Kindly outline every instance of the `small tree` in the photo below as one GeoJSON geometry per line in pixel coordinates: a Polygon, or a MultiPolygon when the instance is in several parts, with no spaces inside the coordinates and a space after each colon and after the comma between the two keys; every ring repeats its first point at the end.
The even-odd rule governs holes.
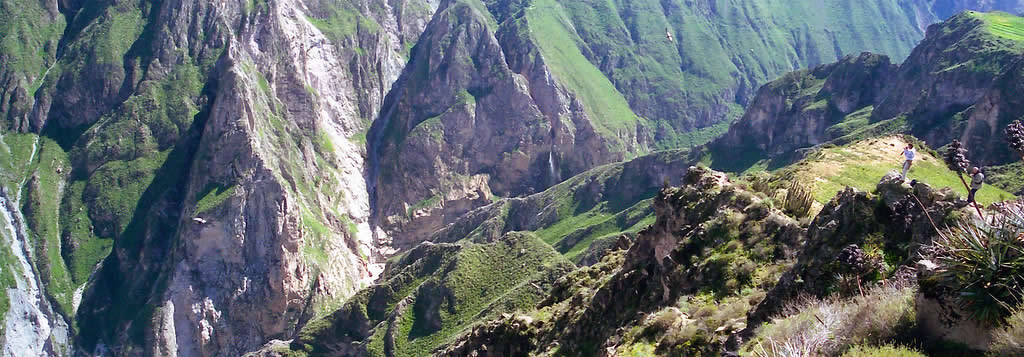
{"type": "MultiPolygon", "coordinates": [[[[965,173],[970,165],[969,161],[966,157],[967,151],[959,140],[954,140],[949,145],[945,157],[945,162],[949,169],[955,171],[967,191],[969,192],[970,188],[963,176],[963,173],[965,173]]],[[[982,219],[985,218],[977,204],[973,205],[982,219]]]]}

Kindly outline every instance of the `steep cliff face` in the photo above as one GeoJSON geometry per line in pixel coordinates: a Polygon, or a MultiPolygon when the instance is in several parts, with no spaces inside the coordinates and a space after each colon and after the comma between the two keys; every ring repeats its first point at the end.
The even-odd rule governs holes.
{"type": "Polygon", "coordinates": [[[426,6],[403,13],[406,4],[359,3],[342,5],[325,3],[279,2],[220,9],[210,21],[230,21],[224,49],[203,89],[208,106],[200,110],[189,135],[173,149],[142,198],[153,198],[151,209],[138,219],[136,236],[115,241],[113,258],[108,258],[83,303],[91,309],[80,314],[82,326],[96,328],[83,336],[83,349],[105,344],[119,354],[236,355],[255,349],[269,339],[290,334],[305,320],[325,313],[374,278],[381,269],[373,264],[378,255],[369,224],[369,200],[363,177],[364,163],[359,137],[403,63],[404,38],[415,41],[416,27],[432,11],[426,6]],[[152,278],[127,281],[119,277],[141,274],[152,278]],[[363,19],[353,27],[346,15],[363,19]],[[168,183],[163,175],[181,175],[168,183]]]}
{"type": "Polygon", "coordinates": [[[28,118],[40,118],[40,114],[35,112],[35,92],[42,84],[49,71],[56,62],[59,41],[67,23],[59,1],[26,1],[0,3],[0,118],[4,119],[4,128],[9,128],[15,131],[26,131],[32,128],[39,128],[38,119],[33,123],[28,118]]]}
{"type": "Polygon", "coordinates": [[[954,139],[961,139],[971,150],[970,160],[982,165],[1004,164],[1016,160],[1005,144],[1002,129],[1008,123],[1024,115],[1019,106],[1019,96],[1009,94],[1019,89],[1024,27],[1022,18],[1000,12],[984,13],[967,11],[929,28],[927,37],[914,50],[904,63],[896,70],[885,56],[866,54],[812,70],[794,72],[763,87],[744,117],[731,127],[727,134],[710,146],[713,151],[746,146],[750,157],[784,155],[795,150],[831,141],[843,143],[868,135],[905,132],[921,138],[933,146],[942,146],[954,139]]]}
{"type": "MultiPolygon", "coordinates": [[[[410,62],[369,134],[375,199],[375,213],[392,236],[396,249],[408,248],[467,211],[490,202],[493,196],[518,196],[539,191],[587,168],[622,158],[624,153],[638,149],[615,148],[611,143],[623,140],[614,135],[602,136],[596,133],[595,124],[572,95],[555,82],[531,39],[522,37],[529,30],[527,18],[507,19],[500,29],[484,4],[474,1],[452,1],[438,12],[415,47],[410,62]]],[[[624,141],[635,141],[631,132],[624,141]]]]}
{"type": "Polygon", "coordinates": [[[793,150],[819,144],[847,133],[841,130],[829,130],[848,119],[856,120],[849,115],[876,102],[883,88],[897,69],[886,56],[865,53],[858,56],[850,56],[836,63],[791,73],[762,87],[745,115],[731,127],[729,132],[714,143],[713,147],[722,150],[748,150],[769,155],[780,155],[793,150]]]}
{"type": "Polygon", "coordinates": [[[19,355],[23,354],[50,355],[64,354],[70,351],[73,331],[69,327],[68,309],[72,309],[72,295],[63,263],[59,258],[59,242],[53,234],[53,224],[47,219],[54,219],[53,201],[63,188],[59,184],[55,190],[42,191],[43,182],[53,184],[56,176],[47,167],[35,164],[37,154],[53,154],[49,147],[39,151],[40,140],[26,136],[12,137],[8,135],[0,137],[0,153],[4,154],[0,162],[0,236],[3,242],[3,249],[0,253],[2,290],[0,294],[0,315],[3,319],[0,329],[3,355],[19,355]]]}
{"type": "MultiPolygon", "coordinates": [[[[5,135],[4,142],[36,171],[24,199],[26,245],[40,247],[26,258],[42,283],[36,303],[44,325],[71,324],[79,334],[74,347],[88,354],[235,355],[257,348],[271,337],[291,333],[304,320],[327,313],[380,272],[369,219],[369,199],[365,184],[363,134],[404,64],[407,48],[422,31],[436,3],[258,2],[217,4],[175,2],[130,4],[97,2],[60,6],[70,24],[64,32],[56,31],[50,41],[61,44],[56,65],[40,79],[31,116],[10,116],[9,128],[39,132],[49,136],[28,147],[30,135],[5,135]],[[59,302],[54,314],[46,301],[59,302]]],[[[19,193],[24,181],[4,178],[19,193]]],[[[53,346],[48,353],[65,353],[53,346]]]]}

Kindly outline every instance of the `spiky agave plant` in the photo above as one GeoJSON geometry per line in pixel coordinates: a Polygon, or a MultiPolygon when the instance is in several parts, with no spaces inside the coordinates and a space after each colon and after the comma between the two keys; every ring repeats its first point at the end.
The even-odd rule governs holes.
{"type": "Polygon", "coordinates": [[[1019,155],[1024,156],[1024,124],[1022,124],[1020,120],[1016,120],[1005,127],[1005,133],[1009,146],[1019,155]]]}
{"type": "Polygon", "coordinates": [[[956,292],[958,300],[976,321],[995,325],[1011,313],[1014,307],[1021,303],[1024,292],[1024,248],[1018,240],[1024,232],[1024,215],[1019,206],[1007,209],[999,224],[992,225],[980,224],[970,221],[962,222],[940,235],[932,244],[931,250],[939,267],[938,271],[934,278],[937,283],[956,292]]]}
{"type": "Polygon", "coordinates": [[[808,216],[813,205],[814,199],[809,190],[799,183],[794,180],[790,185],[786,193],[784,204],[785,209],[795,216],[797,218],[802,218],[808,216]]]}

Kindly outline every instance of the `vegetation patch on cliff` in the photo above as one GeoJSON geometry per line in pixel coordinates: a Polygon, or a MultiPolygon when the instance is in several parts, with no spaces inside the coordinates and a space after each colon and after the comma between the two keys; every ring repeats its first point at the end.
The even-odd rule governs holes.
{"type": "Polygon", "coordinates": [[[236,185],[225,186],[216,184],[208,184],[197,196],[197,198],[195,214],[202,214],[216,207],[234,194],[236,187],[236,185]]]}

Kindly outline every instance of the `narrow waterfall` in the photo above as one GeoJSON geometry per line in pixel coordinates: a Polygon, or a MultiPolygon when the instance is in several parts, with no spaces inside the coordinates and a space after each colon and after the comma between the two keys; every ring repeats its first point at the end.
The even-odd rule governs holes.
{"type": "Polygon", "coordinates": [[[560,173],[556,165],[555,161],[554,152],[554,148],[549,153],[548,161],[549,171],[549,176],[552,180],[551,184],[553,185],[561,182],[560,173]]]}

